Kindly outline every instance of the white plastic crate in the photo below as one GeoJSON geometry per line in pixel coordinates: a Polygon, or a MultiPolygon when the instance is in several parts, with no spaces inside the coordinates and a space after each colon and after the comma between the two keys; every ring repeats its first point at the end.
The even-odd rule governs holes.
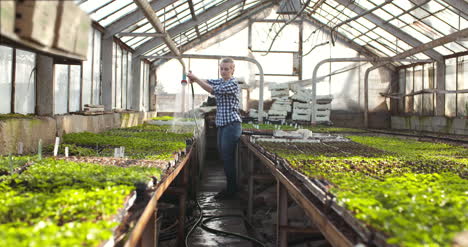
{"type": "Polygon", "coordinates": [[[310,95],[303,93],[297,92],[299,93],[297,93],[292,96],[291,97],[292,100],[299,101],[305,103],[310,102],[311,100],[311,95],[310,95]]]}
{"type": "Polygon", "coordinates": [[[312,111],[311,109],[293,109],[293,113],[298,114],[305,115],[303,114],[308,114],[310,115],[312,111]]]}
{"type": "Polygon", "coordinates": [[[331,111],[329,110],[318,110],[320,111],[316,111],[316,116],[330,116],[331,111]]]}
{"type": "Polygon", "coordinates": [[[278,111],[282,111],[291,112],[292,108],[291,105],[281,104],[273,104],[270,109],[273,110],[278,111]]]}
{"type": "Polygon", "coordinates": [[[269,86],[269,90],[283,90],[285,89],[289,91],[289,85],[286,83],[279,83],[277,84],[270,84],[269,86]]]}
{"type": "Polygon", "coordinates": [[[316,116],[316,122],[330,122],[330,117],[329,115],[327,116],[316,116]]]}
{"type": "Polygon", "coordinates": [[[271,97],[279,97],[283,96],[288,97],[289,95],[289,91],[288,89],[285,89],[281,90],[275,90],[271,91],[271,97]]]}
{"type": "Polygon", "coordinates": [[[312,107],[312,105],[308,103],[294,102],[293,105],[293,109],[311,109],[312,107]]]}
{"type": "Polygon", "coordinates": [[[332,95],[317,95],[316,98],[316,102],[319,104],[327,104],[331,103],[331,102],[333,99],[332,95]]]}
{"type": "Polygon", "coordinates": [[[331,108],[331,104],[315,104],[315,107],[316,111],[325,110],[330,110],[331,108]]]}
{"type": "MultiPolygon", "coordinates": [[[[258,110],[254,109],[250,109],[249,112],[249,116],[253,118],[258,118],[258,110]]],[[[264,118],[268,117],[267,111],[266,113],[264,110],[263,114],[264,118]]]]}
{"type": "Polygon", "coordinates": [[[269,116],[285,116],[287,115],[287,111],[270,110],[269,110],[268,113],[269,116]]]}
{"type": "Polygon", "coordinates": [[[312,115],[308,114],[305,115],[294,113],[292,115],[292,120],[299,121],[311,121],[311,116],[312,115]]]}

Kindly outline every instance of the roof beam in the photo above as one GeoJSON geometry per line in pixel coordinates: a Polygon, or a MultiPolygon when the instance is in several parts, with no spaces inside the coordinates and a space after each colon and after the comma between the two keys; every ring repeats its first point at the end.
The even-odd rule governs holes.
{"type": "MultiPolygon", "coordinates": [[[[193,20],[197,21],[197,17],[195,13],[193,1],[192,0],[188,0],[189,7],[192,17],[193,20]]],[[[199,31],[198,26],[195,26],[195,30],[198,37],[199,39],[200,37],[201,36],[199,31]]]]}
{"type": "MultiPolygon", "coordinates": [[[[164,28],[162,24],[154,11],[150,5],[147,1],[148,0],[134,0],[135,4],[141,9],[145,16],[157,32],[162,33],[164,33],[164,28]]],[[[185,73],[185,65],[184,61],[180,57],[180,52],[177,47],[177,46],[170,36],[169,34],[165,33],[165,35],[163,38],[164,42],[168,47],[172,53],[179,57],[178,59],[181,64],[183,68],[183,72],[185,73]]]]}
{"type": "MultiPolygon", "coordinates": [[[[215,43],[223,41],[232,36],[232,33],[236,33],[248,27],[249,23],[249,18],[263,18],[269,15],[271,11],[271,7],[275,4],[271,2],[265,2],[247,10],[244,10],[244,14],[227,22],[224,24],[202,35],[201,39],[195,39],[178,48],[182,53],[191,49],[199,45],[209,46],[215,43]]],[[[159,66],[163,64],[169,60],[167,59],[158,59],[153,62],[153,66],[159,66]]]]}
{"type": "Polygon", "coordinates": [[[468,14],[468,2],[467,4],[466,0],[442,0],[445,2],[458,10],[462,12],[466,15],[468,14]]]}
{"type": "MultiPolygon", "coordinates": [[[[376,15],[372,13],[367,14],[362,17],[383,29],[388,32],[392,34],[399,39],[405,42],[414,47],[422,45],[423,43],[404,32],[399,29],[391,24],[387,23],[376,15]]],[[[344,6],[350,10],[358,14],[364,14],[367,10],[358,5],[352,3],[355,1],[345,0],[337,0],[335,1],[344,6]]],[[[425,54],[435,60],[442,61],[444,57],[439,53],[432,49],[424,51],[424,55],[425,54]]]]}
{"type": "MultiPolygon", "coordinates": [[[[143,13],[140,9],[137,8],[136,10],[128,14],[114,22],[107,27],[106,26],[106,31],[104,35],[104,38],[108,38],[124,30],[130,26],[144,19],[145,17],[143,13]]],[[[172,3],[176,1],[174,0],[153,0],[150,4],[153,10],[156,12],[162,9],[172,3]]]]}
{"type": "Polygon", "coordinates": [[[140,33],[124,32],[120,32],[122,33],[118,33],[117,36],[122,37],[130,36],[131,37],[165,37],[166,35],[166,33],[140,33]]]}
{"type": "MultiPolygon", "coordinates": [[[[180,24],[166,31],[171,35],[169,36],[175,36],[195,26],[207,21],[222,12],[227,10],[232,7],[238,4],[242,3],[243,0],[231,0],[223,3],[214,7],[212,7],[198,15],[197,21],[193,20],[193,19],[180,24]]],[[[154,48],[162,44],[163,42],[156,38],[154,38],[147,41],[141,45],[136,48],[133,57],[135,57],[145,53],[154,48]]]]}

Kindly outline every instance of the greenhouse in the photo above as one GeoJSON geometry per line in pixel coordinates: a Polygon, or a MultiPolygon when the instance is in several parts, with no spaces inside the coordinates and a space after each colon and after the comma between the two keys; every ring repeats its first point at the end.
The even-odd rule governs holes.
{"type": "Polygon", "coordinates": [[[468,0],[60,0],[0,0],[0,205],[0,246],[93,246],[98,247],[121,246],[187,246],[296,246],[300,247],[345,246],[355,247],[428,246],[468,247],[468,0]]]}

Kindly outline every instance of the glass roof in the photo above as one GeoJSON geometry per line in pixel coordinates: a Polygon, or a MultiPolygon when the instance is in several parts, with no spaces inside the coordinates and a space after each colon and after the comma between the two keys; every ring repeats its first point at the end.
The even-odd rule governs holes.
{"type": "MultiPolygon", "coordinates": [[[[396,1],[380,0],[329,0],[323,1],[311,0],[305,9],[303,15],[321,24],[323,28],[328,28],[340,34],[378,56],[391,57],[420,45],[464,29],[468,28],[468,3],[463,0],[400,0],[396,1]],[[457,6],[449,5],[454,2],[457,6]]],[[[148,0],[165,29],[170,32],[173,40],[179,47],[193,42],[204,35],[212,34],[214,30],[223,25],[250,13],[249,10],[271,2],[264,0],[148,0]]],[[[164,55],[170,52],[160,37],[146,36],[137,36],[141,33],[151,34],[156,32],[149,22],[140,14],[139,18],[134,18],[140,12],[133,0],[73,0],[94,20],[106,29],[118,30],[113,34],[134,50],[140,50],[142,55],[164,55]],[[135,33],[132,36],[122,33],[135,33]]],[[[447,56],[468,51],[468,39],[464,38],[439,46],[433,49],[432,53],[422,53],[416,54],[411,58],[428,59],[431,54],[440,54],[440,56],[447,56]]],[[[277,15],[285,20],[291,19],[293,15],[277,15]]],[[[325,41],[318,39],[317,44],[325,41]]],[[[302,0],[302,4],[308,1],[302,0]]]]}

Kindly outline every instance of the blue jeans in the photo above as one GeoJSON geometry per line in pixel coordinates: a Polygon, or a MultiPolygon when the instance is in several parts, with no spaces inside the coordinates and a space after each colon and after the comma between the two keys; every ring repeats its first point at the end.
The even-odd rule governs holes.
{"type": "Polygon", "coordinates": [[[241,125],[239,122],[235,122],[224,126],[218,127],[217,138],[218,151],[219,151],[222,162],[223,161],[227,184],[226,185],[226,189],[228,193],[234,193],[237,191],[236,176],[236,172],[235,155],[236,147],[239,141],[241,133],[241,125]]]}

